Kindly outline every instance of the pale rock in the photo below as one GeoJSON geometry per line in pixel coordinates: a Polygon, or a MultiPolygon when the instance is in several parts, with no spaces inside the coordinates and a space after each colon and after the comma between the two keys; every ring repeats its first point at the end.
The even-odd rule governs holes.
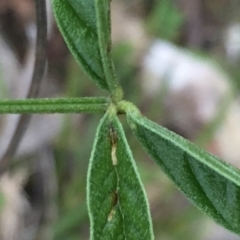
{"type": "Polygon", "coordinates": [[[146,98],[153,98],[159,94],[164,85],[167,86],[164,95],[164,122],[169,125],[177,128],[191,138],[208,123],[214,118],[222,101],[229,98],[231,94],[231,86],[229,77],[220,70],[214,62],[194,56],[193,54],[186,50],[181,49],[169,42],[157,40],[152,43],[147,55],[144,58],[142,63],[141,82],[143,92],[146,98]]]}
{"type": "Polygon", "coordinates": [[[227,59],[229,62],[234,64],[235,63],[239,62],[240,58],[240,23],[238,22],[237,22],[230,24],[226,29],[224,35],[224,46],[226,54],[227,59]]]}

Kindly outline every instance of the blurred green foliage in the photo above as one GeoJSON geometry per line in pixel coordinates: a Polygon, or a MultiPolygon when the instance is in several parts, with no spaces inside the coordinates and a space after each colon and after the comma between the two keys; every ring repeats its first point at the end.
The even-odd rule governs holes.
{"type": "Polygon", "coordinates": [[[154,36],[157,37],[168,40],[176,40],[179,36],[181,28],[184,22],[184,17],[183,15],[176,6],[176,3],[172,0],[157,0],[154,6],[152,11],[146,20],[146,26],[149,33],[154,36]]]}

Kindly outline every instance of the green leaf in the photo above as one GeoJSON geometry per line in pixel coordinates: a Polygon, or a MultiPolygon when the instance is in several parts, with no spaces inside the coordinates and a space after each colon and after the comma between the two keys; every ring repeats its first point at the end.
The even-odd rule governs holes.
{"type": "Polygon", "coordinates": [[[86,72],[98,86],[104,89],[109,90],[105,77],[102,60],[99,47],[97,29],[97,24],[95,8],[95,4],[94,0],[52,0],[54,10],[56,19],[61,32],[70,50],[76,59],[82,66],[86,72]]]}
{"type": "Polygon", "coordinates": [[[99,43],[101,55],[102,56],[103,66],[107,82],[110,90],[113,91],[118,87],[118,84],[116,76],[113,62],[111,52],[111,33],[110,6],[110,0],[95,0],[95,3],[97,20],[99,43]]]}
{"type": "Polygon", "coordinates": [[[127,114],[129,123],[138,140],[152,158],[173,181],[177,186],[189,199],[193,203],[201,210],[207,214],[218,223],[235,233],[240,234],[240,171],[236,168],[220,160],[216,157],[200,149],[193,144],[179,136],[143,117],[139,113],[129,111],[127,114]]]}
{"type": "Polygon", "coordinates": [[[100,240],[119,240],[123,239],[140,240],[149,240],[153,239],[152,227],[147,199],[130,150],[122,128],[121,124],[115,114],[106,113],[99,125],[96,136],[92,152],[88,174],[87,188],[88,204],[91,227],[91,239],[100,240]]]}

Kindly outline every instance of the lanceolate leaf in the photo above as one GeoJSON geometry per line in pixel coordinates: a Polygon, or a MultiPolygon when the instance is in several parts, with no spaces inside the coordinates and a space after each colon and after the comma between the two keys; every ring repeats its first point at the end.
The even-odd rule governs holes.
{"type": "Polygon", "coordinates": [[[141,116],[140,114],[128,112],[128,120],[132,129],[139,141],[152,158],[175,183],[178,187],[198,208],[206,213],[217,222],[228,229],[238,234],[240,234],[240,171],[234,167],[222,161],[192,144],[188,141],[177,135],[141,116]]]}
{"type": "Polygon", "coordinates": [[[108,112],[102,119],[98,128],[92,152],[88,174],[87,188],[88,204],[91,227],[91,240],[123,240],[127,239],[136,240],[153,240],[152,227],[150,219],[149,209],[144,191],[130,150],[121,125],[116,115],[111,116],[108,112]]]}
{"type": "Polygon", "coordinates": [[[107,90],[109,89],[105,78],[98,40],[97,28],[97,24],[94,0],[52,0],[55,14],[58,25],[65,40],[69,48],[76,59],[99,87],[107,90]]]}

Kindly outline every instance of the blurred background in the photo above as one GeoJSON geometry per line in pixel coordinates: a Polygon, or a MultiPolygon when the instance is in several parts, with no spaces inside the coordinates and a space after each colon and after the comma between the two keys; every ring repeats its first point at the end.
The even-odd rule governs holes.
{"type": "MultiPolygon", "coordinates": [[[[146,116],[240,168],[240,0],[131,0],[112,0],[112,27],[113,53],[117,74],[125,92],[125,98],[136,104],[146,116]]],[[[0,177],[0,239],[7,240],[66,240],[89,239],[89,223],[86,206],[86,174],[95,131],[101,115],[34,115],[13,161],[13,166],[0,177]]],[[[194,207],[188,201],[145,154],[127,126],[125,119],[121,117],[150,202],[156,240],[177,240],[181,239],[212,240],[236,240],[240,238],[217,225],[194,207]]],[[[0,0],[0,95],[1,99],[25,98],[30,81],[33,65],[36,29],[35,22],[35,9],[33,0],[0,0]]],[[[48,1],[48,66],[41,89],[40,97],[56,97],[101,96],[107,93],[96,88],[76,63],[67,49],[54,21],[49,0],[48,1]]],[[[0,157],[4,153],[12,136],[19,116],[15,115],[1,115],[0,120],[0,157]]]]}

